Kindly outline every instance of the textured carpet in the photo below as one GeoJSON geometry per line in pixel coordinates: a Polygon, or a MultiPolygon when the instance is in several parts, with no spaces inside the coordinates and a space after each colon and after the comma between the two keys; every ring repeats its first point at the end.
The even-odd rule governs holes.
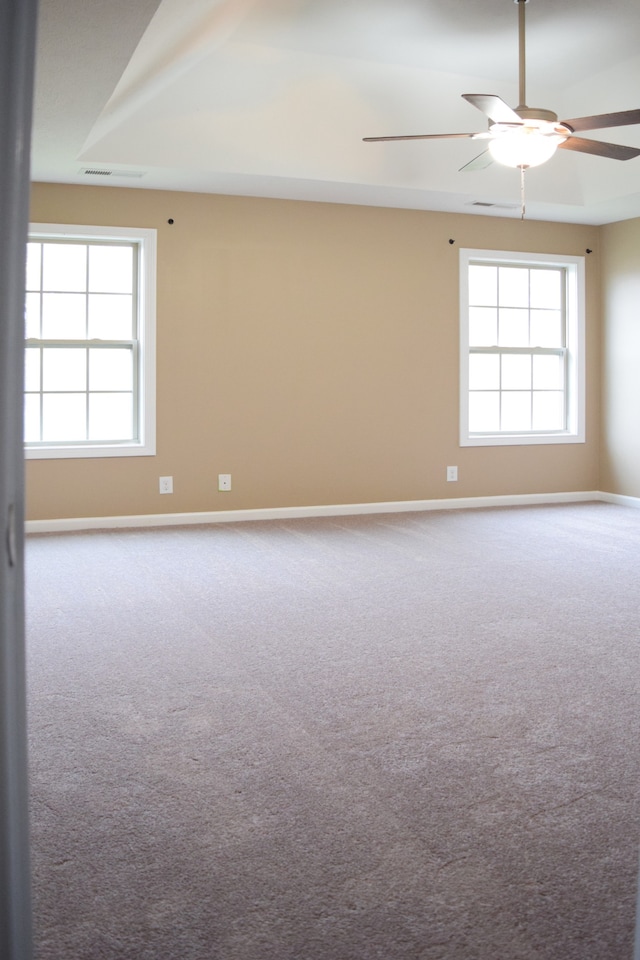
{"type": "Polygon", "coordinates": [[[632,953],[640,815],[640,511],[601,503],[550,507],[395,515],[29,537],[27,548],[27,598],[35,920],[37,960],[621,960],[632,953]]]}

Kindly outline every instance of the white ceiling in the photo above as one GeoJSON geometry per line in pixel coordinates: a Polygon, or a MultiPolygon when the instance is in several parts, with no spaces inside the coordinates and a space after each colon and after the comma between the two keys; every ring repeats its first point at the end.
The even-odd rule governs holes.
{"type": "MultiPolygon", "coordinates": [[[[494,93],[515,107],[518,101],[518,6],[509,0],[134,0],[40,0],[32,172],[33,180],[98,184],[349,203],[520,217],[520,172],[497,165],[471,173],[458,170],[482,150],[471,140],[362,143],[363,136],[423,133],[477,132],[487,128],[483,115],[460,97],[464,93],[494,93]],[[111,175],[85,174],[86,169],[111,171],[111,175]]],[[[640,2],[633,0],[532,0],[527,6],[527,103],[552,110],[561,118],[640,108],[640,2]]],[[[526,173],[526,218],[596,224],[640,216],[640,157],[624,162],[561,150],[547,164],[526,173]]],[[[591,137],[640,147],[640,125],[583,134],[591,137]]]]}

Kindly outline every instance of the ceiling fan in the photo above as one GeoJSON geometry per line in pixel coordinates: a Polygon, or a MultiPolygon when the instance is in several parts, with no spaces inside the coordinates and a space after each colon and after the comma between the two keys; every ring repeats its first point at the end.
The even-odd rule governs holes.
{"type": "Polygon", "coordinates": [[[640,109],[636,109],[559,121],[555,113],[547,109],[531,108],[526,105],[525,84],[525,6],[530,0],[513,0],[518,6],[519,34],[519,105],[513,109],[498,96],[489,94],[463,94],[463,98],[489,118],[488,131],[475,133],[432,134],[368,137],[363,138],[366,142],[432,139],[470,139],[488,142],[488,148],[462,167],[460,171],[472,171],[487,167],[494,161],[523,170],[546,162],[560,148],[620,160],[627,160],[640,155],[640,148],[626,146],[575,136],[576,131],[580,132],[640,123],[640,109]]]}

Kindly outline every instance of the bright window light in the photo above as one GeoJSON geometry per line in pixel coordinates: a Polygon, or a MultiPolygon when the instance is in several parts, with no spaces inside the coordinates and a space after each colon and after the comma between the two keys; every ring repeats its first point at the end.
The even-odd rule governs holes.
{"type": "Polygon", "coordinates": [[[538,255],[478,250],[460,250],[460,442],[461,446],[584,442],[584,258],[543,254],[538,255]]]}
{"type": "Polygon", "coordinates": [[[156,230],[144,229],[31,224],[28,244],[25,328],[25,454],[29,458],[141,456],[155,454],[155,286],[156,230]]]}

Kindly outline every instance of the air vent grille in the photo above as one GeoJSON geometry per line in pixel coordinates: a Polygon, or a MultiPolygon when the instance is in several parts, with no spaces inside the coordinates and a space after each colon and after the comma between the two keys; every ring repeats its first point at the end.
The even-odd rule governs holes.
{"type": "Polygon", "coordinates": [[[505,209],[517,209],[519,205],[516,203],[504,203],[481,201],[473,201],[466,205],[475,207],[505,209]]]}
{"type": "Polygon", "coordinates": [[[100,168],[83,168],[79,171],[81,175],[86,176],[108,177],[125,178],[141,178],[145,175],[145,171],[125,170],[115,170],[100,168]]]}

